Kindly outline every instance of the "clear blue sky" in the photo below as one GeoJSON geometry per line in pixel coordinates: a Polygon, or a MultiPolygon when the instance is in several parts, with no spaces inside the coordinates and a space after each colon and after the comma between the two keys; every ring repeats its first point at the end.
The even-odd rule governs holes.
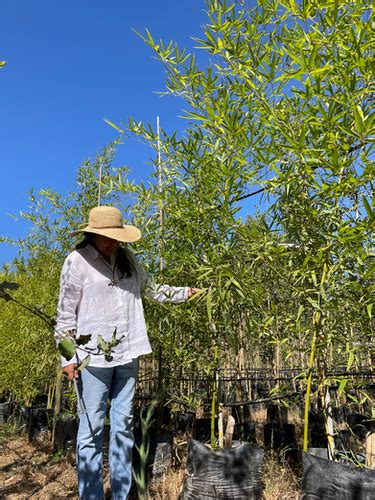
{"type": "MultiPolygon", "coordinates": [[[[29,189],[51,188],[64,193],[73,189],[77,168],[84,159],[91,158],[106,144],[116,137],[116,132],[102,120],[106,117],[117,123],[124,121],[130,116],[142,121],[156,123],[156,116],[160,117],[161,125],[168,131],[183,128],[184,124],[179,117],[184,102],[172,97],[160,97],[155,92],[164,90],[164,72],[162,64],[155,60],[152,51],[132,30],[144,33],[146,28],[156,37],[166,41],[173,39],[181,46],[193,50],[194,43],[191,37],[200,35],[202,25],[207,21],[204,0],[144,0],[139,2],[128,0],[0,0],[0,60],[6,60],[8,65],[0,71],[0,163],[1,172],[0,234],[12,237],[24,236],[28,226],[23,222],[16,222],[6,213],[18,214],[20,210],[27,210],[29,189]]],[[[129,141],[122,146],[116,163],[129,165],[134,176],[146,176],[150,173],[147,164],[150,152],[136,141],[129,141]]],[[[16,249],[8,245],[0,244],[0,265],[11,260],[16,254],[16,249]]]]}

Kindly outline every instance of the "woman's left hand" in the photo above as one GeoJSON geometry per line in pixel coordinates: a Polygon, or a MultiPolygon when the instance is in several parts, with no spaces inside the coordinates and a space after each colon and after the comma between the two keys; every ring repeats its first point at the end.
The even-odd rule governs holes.
{"type": "Polygon", "coordinates": [[[188,293],[188,298],[190,298],[194,295],[200,292],[201,292],[202,289],[198,288],[189,288],[188,293]]]}

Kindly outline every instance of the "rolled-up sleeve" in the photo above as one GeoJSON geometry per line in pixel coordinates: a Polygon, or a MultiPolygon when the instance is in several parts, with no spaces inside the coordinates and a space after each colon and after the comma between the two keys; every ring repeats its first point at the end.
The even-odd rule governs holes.
{"type": "Polygon", "coordinates": [[[189,287],[178,287],[162,284],[157,284],[148,274],[138,262],[132,254],[129,254],[130,258],[135,270],[140,289],[144,296],[158,302],[180,303],[188,300],[189,287]]]}
{"type": "Polygon", "coordinates": [[[189,287],[177,287],[161,284],[154,283],[148,278],[144,290],[144,295],[153,300],[158,302],[162,302],[177,303],[186,301],[188,299],[188,295],[189,287]]]}
{"type": "MultiPolygon", "coordinates": [[[[76,330],[77,320],[77,310],[80,302],[82,289],[82,276],[80,276],[78,261],[71,254],[65,261],[61,271],[60,282],[60,290],[57,310],[57,314],[55,330],[55,341],[58,344],[68,331],[76,330]]],[[[69,364],[62,357],[62,366],[69,364]]]]}

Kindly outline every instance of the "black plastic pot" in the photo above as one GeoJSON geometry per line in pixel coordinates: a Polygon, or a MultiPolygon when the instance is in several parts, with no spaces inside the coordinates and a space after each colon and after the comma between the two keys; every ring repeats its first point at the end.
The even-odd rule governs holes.
{"type": "Polygon", "coordinates": [[[150,445],[150,451],[148,463],[152,466],[151,476],[155,479],[159,479],[167,472],[171,465],[172,460],[173,440],[173,434],[169,432],[166,432],[162,434],[157,436],[155,440],[151,440],[150,445]]]}
{"type": "Polygon", "coordinates": [[[236,448],[225,449],[218,452],[214,452],[204,445],[194,440],[189,440],[188,445],[187,470],[187,476],[185,481],[181,500],[207,500],[212,498],[231,499],[262,499],[262,482],[263,450],[254,444],[244,443],[236,448]]]}
{"type": "Polygon", "coordinates": [[[7,420],[9,415],[9,403],[7,402],[1,402],[0,405],[0,424],[4,424],[7,420]]]}
{"type": "Polygon", "coordinates": [[[303,453],[303,468],[302,497],[306,500],[373,500],[375,497],[375,471],[337,462],[316,456],[309,453],[303,453]]]}
{"type": "Polygon", "coordinates": [[[57,419],[55,424],[54,441],[54,450],[60,450],[58,449],[66,450],[75,448],[77,438],[78,422],[75,417],[68,417],[62,418],[62,417],[57,419]]]}
{"type": "Polygon", "coordinates": [[[264,440],[264,444],[265,448],[276,451],[288,460],[296,462],[300,461],[300,455],[296,441],[295,426],[294,424],[288,424],[278,425],[266,424],[263,426],[264,440]]]}
{"type": "Polygon", "coordinates": [[[288,420],[288,411],[287,407],[277,405],[269,404],[267,407],[267,424],[275,425],[282,424],[286,424],[288,420]]]}
{"type": "Polygon", "coordinates": [[[178,412],[174,417],[174,431],[175,435],[180,436],[188,432],[193,432],[194,427],[195,423],[195,419],[196,415],[195,412],[178,412]]]}
{"type": "Polygon", "coordinates": [[[246,421],[235,425],[233,437],[234,440],[240,440],[244,442],[256,443],[256,422],[246,421]]]}
{"type": "Polygon", "coordinates": [[[53,410],[39,407],[27,407],[26,411],[28,422],[28,437],[30,442],[35,440],[43,435],[45,435],[52,430],[53,414],[53,410]]]}
{"type": "Polygon", "coordinates": [[[314,412],[309,415],[309,440],[311,447],[318,448],[326,448],[328,445],[323,412],[314,412]]]}
{"type": "MultiPolygon", "coordinates": [[[[169,432],[165,432],[158,435],[149,432],[148,439],[148,451],[149,449],[147,460],[147,475],[155,479],[161,478],[171,466],[173,446],[173,433],[169,432]]],[[[140,464],[139,454],[137,449],[141,444],[142,436],[135,434],[135,446],[133,449],[133,467],[136,472],[139,472],[140,464]]]]}
{"type": "MultiPolygon", "coordinates": [[[[195,421],[194,437],[197,441],[204,442],[209,442],[211,437],[211,418],[207,417],[209,418],[200,418],[195,421]]],[[[217,429],[217,419],[215,419],[215,433],[217,429]]]]}
{"type": "Polygon", "coordinates": [[[367,416],[358,413],[356,414],[348,414],[347,419],[347,423],[351,433],[353,433],[364,442],[367,432],[374,430],[375,426],[375,422],[367,416]]]}

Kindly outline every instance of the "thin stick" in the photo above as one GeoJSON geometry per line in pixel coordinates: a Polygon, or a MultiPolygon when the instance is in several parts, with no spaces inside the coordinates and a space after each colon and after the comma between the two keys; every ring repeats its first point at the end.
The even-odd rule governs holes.
{"type": "Polygon", "coordinates": [[[160,267],[160,271],[162,271],[164,266],[162,255],[162,239],[163,217],[163,205],[161,196],[162,194],[162,167],[161,162],[160,139],[160,123],[159,116],[157,116],[157,156],[158,178],[158,188],[160,197],[159,206],[159,227],[160,231],[159,240],[159,247],[160,267]]]}
{"type": "Polygon", "coordinates": [[[309,440],[309,411],[311,390],[312,386],[313,370],[315,359],[316,353],[318,332],[317,331],[317,324],[315,324],[314,327],[312,342],[311,347],[310,357],[307,382],[305,402],[304,419],[303,449],[306,454],[308,450],[309,440]]]}
{"type": "Polygon", "coordinates": [[[101,190],[102,172],[102,162],[100,159],[99,164],[100,162],[99,171],[98,189],[98,206],[102,205],[101,204],[101,190]]]}
{"type": "MultiPolygon", "coordinates": [[[[161,162],[160,139],[160,125],[159,116],[157,116],[157,158],[158,180],[159,202],[159,246],[160,272],[163,272],[164,264],[162,256],[162,240],[163,218],[162,190],[162,173],[161,162]]],[[[162,350],[163,349],[159,345],[158,360],[158,391],[160,392],[162,388],[163,378],[162,350]]],[[[162,412],[158,406],[158,417],[157,426],[158,432],[161,428],[162,420],[162,412]]],[[[162,320],[160,317],[159,322],[159,330],[162,334],[162,320]]]]}

